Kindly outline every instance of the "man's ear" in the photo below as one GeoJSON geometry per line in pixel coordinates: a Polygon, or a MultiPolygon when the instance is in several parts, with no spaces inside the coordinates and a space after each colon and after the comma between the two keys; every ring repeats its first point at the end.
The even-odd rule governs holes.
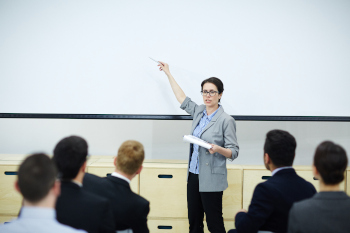
{"type": "Polygon", "coordinates": [[[264,155],[264,160],[265,164],[270,164],[271,160],[268,154],[266,152],[264,155]]]}
{"type": "Polygon", "coordinates": [[[15,188],[15,189],[17,192],[21,193],[18,182],[18,180],[16,180],[14,184],[15,188]]]}
{"type": "Polygon", "coordinates": [[[312,168],[313,176],[319,180],[320,180],[320,174],[316,167],[314,166],[316,165],[312,165],[312,168]]]}
{"type": "Polygon", "coordinates": [[[61,193],[61,182],[58,180],[56,180],[53,187],[52,186],[52,190],[56,197],[58,197],[61,193]]]}
{"type": "Polygon", "coordinates": [[[80,171],[81,170],[83,172],[87,171],[86,170],[87,162],[86,160],[81,167],[80,171]]]}
{"type": "Polygon", "coordinates": [[[141,165],[139,169],[136,171],[136,175],[139,174],[140,174],[141,170],[142,172],[143,166],[141,165]]]}

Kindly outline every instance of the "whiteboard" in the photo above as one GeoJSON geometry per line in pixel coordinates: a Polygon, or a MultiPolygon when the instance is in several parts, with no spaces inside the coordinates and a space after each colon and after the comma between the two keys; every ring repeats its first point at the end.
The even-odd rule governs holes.
{"type": "Polygon", "coordinates": [[[151,0],[143,1],[101,0],[50,1],[40,0],[23,1],[1,0],[0,5],[0,113],[105,114],[139,114],[182,115],[187,114],[180,109],[165,75],[149,57],[169,63],[171,72],[186,94],[201,105],[200,86],[201,81],[212,76],[220,78],[224,84],[222,104],[226,112],[232,115],[259,116],[350,116],[350,23],[350,0],[308,0],[280,1],[276,0],[220,1],[151,0]]]}

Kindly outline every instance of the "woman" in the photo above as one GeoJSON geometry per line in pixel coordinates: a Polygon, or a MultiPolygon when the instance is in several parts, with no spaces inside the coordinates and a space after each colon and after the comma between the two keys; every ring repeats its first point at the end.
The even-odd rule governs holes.
{"type": "Polygon", "coordinates": [[[160,61],[159,66],[161,71],[164,71],[168,78],[173,91],[177,99],[181,105],[180,108],[184,110],[193,117],[191,134],[212,144],[212,148],[208,150],[202,147],[191,144],[190,148],[187,190],[188,214],[191,233],[198,232],[203,232],[203,224],[204,212],[206,216],[207,225],[210,232],[221,233],[226,233],[222,215],[222,200],[223,192],[228,186],[227,178],[226,159],[232,160],[237,158],[239,149],[236,136],[236,127],[234,119],[231,116],[224,112],[223,108],[219,103],[222,97],[223,91],[223,83],[217,78],[210,78],[203,81],[201,86],[204,105],[198,105],[185,95],[183,91],[170,73],[168,64],[160,61]]]}
{"type": "Polygon", "coordinates": [[[325,141],[317,147],[314,158],[313,172],[315,177],[320,181],[320,192],[316,194],[311,198],[294,204],[289,214],[288,231],[290,233],[298,232],[299,233],[317,233],[330,232],[335,233],[350,232],[350,198],[345,192],[341,191],[339,185],[344,179],[344,175],[348,162],[347,156],[345,150],[340,146],[329,141],[325,141]]]}

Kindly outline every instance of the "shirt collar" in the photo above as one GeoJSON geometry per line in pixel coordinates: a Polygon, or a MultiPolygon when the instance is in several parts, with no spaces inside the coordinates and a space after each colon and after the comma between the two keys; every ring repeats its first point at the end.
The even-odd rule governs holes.
{"type": "Polygon", "coordinates": [[[203,115],[207,117],[210,122],[212,119],[221,107],[221,105],[219,105],[218,109],[210,115],[208,117],[206,109],[203,111],[203,115]]]}
{"type": "Polygon", "coordinates": [[[271,175],[273,175],[271,176],[275,175],[278,171],[286,169],[290,169],[294,167],[291,166],[284,166],[286,167],[281,167],[277,168],[274,170],[273,170],[271,175]]]}
{"type": "Polygon", "coordinates": [[[23,206],[21,209],[20,214],[20,218],[24,218],[47,219],[54,219],[56,218],[56,214],[55,209],[52,208],[36,207],[23,206]]]}
{"type": "Polygon", "coordinates": [[[77,181],[73,180],[70,181],[78,185],[80,188],[83,187],[83,184],[77,181]]]}
{"type": "Polygon", "coordinates": [[[126,181],[130,184],[131,181],[127,178],[116,172],[114,172],[110,175],[121,179],[122,179],[126,181]]]}

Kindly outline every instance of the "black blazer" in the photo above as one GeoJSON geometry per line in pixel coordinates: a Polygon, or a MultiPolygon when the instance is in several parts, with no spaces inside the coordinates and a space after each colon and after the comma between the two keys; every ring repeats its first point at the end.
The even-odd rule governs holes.
{"type": "Polygon", "coordinates": [[[293,203],[313,196],[316,192],[316,191],[313,185],[297,175],[294,169],[284,169],[279,171],[266,181],[257,185],[254,191],[251,203],[247,213],[242,212],[237,214],[235,220],[236,231],[239,233],[243,232],[246,233],[254,232],[255,233],[259,230],[277,232],[287,232],[288,215],[293,203]]]}
{"type": "Polygon", "coordinates": [[[68,181],[61,181],[61,194],[58,198],[56,204],[56,210],[57,220],[61,223],[73,227],[77,229],[81,229],[85,230],[90,233],[115,233],[112,211],[110,203],[107,199],[86,191],[81,188],[76,184],[72,182],[68,181]]]}
{"type": "Polygon", "coordinates": [[[133,233],[148,233],[147,218],[149,211],[149,202],[145,199],[132,191],[128,182],[122,179],[112,176],[101,178],[95,176],[90,174],[86,174],[84,178],[83,185],[84,189],[107,198],[111,201],[112,209],[114,217],[114,222],[117,230],[123,230],[131,228],[133,231],[133,233]]]}

